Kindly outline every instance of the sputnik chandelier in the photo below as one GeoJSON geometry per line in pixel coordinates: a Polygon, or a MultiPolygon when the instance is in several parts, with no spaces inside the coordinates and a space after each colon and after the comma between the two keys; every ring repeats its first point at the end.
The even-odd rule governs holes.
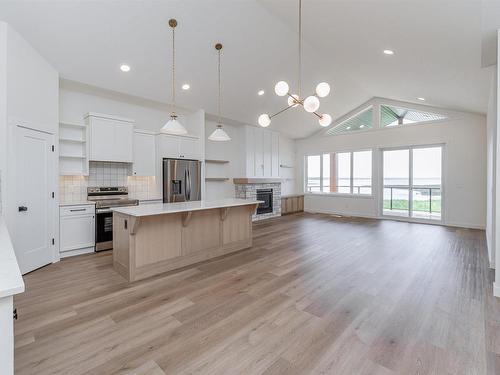
{"type": "Polygon", "coordinates": [[[263,114],[259,116],[258,121],[259,125],[263,127],[269,127],[272,118],[282,113],[291,108],[302,106],[306,112],[312,113],[318,117],[320,126],[326,127],[331,124],[332,120],[331,116],[328,114],[321,114],[317,112],[320,106],[320,98],[326,97],[330,92],[330,87],[328,83],[322,82],[317,85],[314,94],[303,99],[301,95],[302,46],[302,0],[299,0],[298,19],[299,23],[298,44],[298,87],[297,94],[291,94],[289,84],[284,81],[279,81],[274,88],[276,95],[281,96],[288,96],[287,102],[288,106],[281,110],[271,115],[267,114],[263,114]]]}

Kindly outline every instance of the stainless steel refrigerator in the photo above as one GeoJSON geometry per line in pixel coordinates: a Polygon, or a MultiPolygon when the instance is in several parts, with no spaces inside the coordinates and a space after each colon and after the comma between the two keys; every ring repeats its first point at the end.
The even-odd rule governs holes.
{"type": "Polygon", "coordinates": [[[166,203],[201,200],[201,161],[194,160],[174,159],[165,158],[167,159],[163,159],[163,202],[166,203]]]}

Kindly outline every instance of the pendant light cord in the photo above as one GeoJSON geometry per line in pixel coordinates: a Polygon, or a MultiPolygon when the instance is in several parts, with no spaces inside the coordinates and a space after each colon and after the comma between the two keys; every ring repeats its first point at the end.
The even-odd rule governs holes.
{"type": "Polygon", "coordinates": [[[172,109],[172,114],[175,115],[176,102],[175,99],[175,27],[173,27],[172,30],[172,100],[173,106],[172,104],[173,111],[172,109]]]}
{"type": "Polygon", "coordinates": [[[221,73],[221,49],[219,49],[218,52],[218,93],[219,97],[218,110],[218,118],[219,124],[217,125],[221,126],[222,124],[221,117],[222,97],[222,92],[221,73]]]}
{"type": "Polygon", "coordinates": [[[298,47],[299,53],[298,74],[298,95],[300,99],[301,97],[301,78],[302,58],[302,0],[299,0],[299,30],[298,32],[299,36],[298,47]]]}

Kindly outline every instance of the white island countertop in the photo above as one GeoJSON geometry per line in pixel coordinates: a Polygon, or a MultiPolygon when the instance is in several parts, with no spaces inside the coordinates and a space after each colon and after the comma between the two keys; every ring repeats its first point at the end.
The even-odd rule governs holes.
{"type": "Polygon", "coordinates": [[[136,206],[114,208],[112,211],[126,215],[137,217],[158,215],[178,213],[203,210],[251,205],[257,205],[263,201],[233,198],[229,198],[225,199],[206,201],[195,201],[171,203],[164,203],[148,204],[136,206]]]}
{"type": "Polygon", "coordinates": [[[24,292],[25,288],[24,282],[20,271],[12,244],[4,219],[0,215],[0,298],[24,292]]]}

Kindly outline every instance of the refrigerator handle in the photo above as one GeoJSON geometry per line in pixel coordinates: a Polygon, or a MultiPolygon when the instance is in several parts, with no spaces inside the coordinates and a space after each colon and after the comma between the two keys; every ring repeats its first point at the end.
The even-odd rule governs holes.
{"type": "Polygon", "coordinates": [[[191,192],[191,178],[189,169],[187,169],[187,175],[186,186],[187,200],[190,200],[191,192]]]}

